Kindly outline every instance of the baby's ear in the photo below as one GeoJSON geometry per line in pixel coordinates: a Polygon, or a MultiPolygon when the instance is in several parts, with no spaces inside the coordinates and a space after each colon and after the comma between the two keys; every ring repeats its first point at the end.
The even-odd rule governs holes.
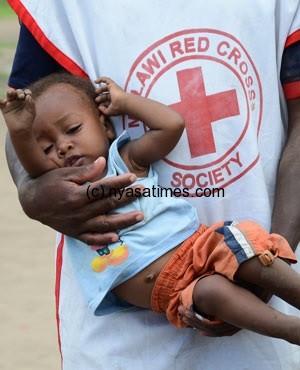
{"type": "Polygon", "coordinates": [[[116,134],[115,129],[112,122],[111,122],[110,118],[102,114],[102,119],[101,119],[107,134],[108,139],[112,141],[113,140],[116,138],[116,134]]]}

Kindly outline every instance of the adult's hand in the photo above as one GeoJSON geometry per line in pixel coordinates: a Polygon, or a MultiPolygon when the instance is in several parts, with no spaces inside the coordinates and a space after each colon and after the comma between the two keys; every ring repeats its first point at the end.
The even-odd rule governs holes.
{"type": "MultiPolygon", "coordinates": [[[[200,315],[198,315],[194,312],[186,308],[182,305],[178,306],[178,311],[181,316],[183,321],[191,327],[198,330],[202,336],[207,336],[211,337],[232,336],[242,329],[231,324],[224,322],[209,322],[205,319],[201,319],[200,315]]],[[[251,284],[247,284],[240,282],[239,285],[250,291],[266,303],[271,299],[273,294],[260,287],[251,284]]]]}
{"type": "Polygon", "coordinates": [[[91,165],[73,168],[63,168],[50,171],[35,179],[26,179],[19,188],[19,196],[22,207],[28,216],[41,222],[60,232],[80,240],[90,245],[101,245],[110,243],[118,240],[117,230],[131,225],[143,219],[143,214],[138,211],[115,215],[107,215],[108,212],[135,199],[127,194],[114,193],[119,190],[130,185],[137,179],[134,174],[128,174],[102,179],[88,184],[85,184],[103,172],[105,165],[105,158],[100,158],[91,165]]]}
{"type": "Polygon", "coordinates": [[[212,337],[231,336],[236,333],[241,329],[225,322],[208,323],[208,321],[202,319],[194,312],[186,308],[181,304],[178,309],[183,321],[191,327],[198,330],[202,336],[207,336],[212,337]]]}

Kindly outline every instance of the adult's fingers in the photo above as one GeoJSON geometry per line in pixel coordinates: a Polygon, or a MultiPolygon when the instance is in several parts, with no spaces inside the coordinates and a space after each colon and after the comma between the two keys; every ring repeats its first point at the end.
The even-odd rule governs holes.
{"type": "Polygon", "coordinates": [[[201,318],[201,316],[187,309],[181,305],[178,310],[181,316],[183,321],[191,327],[198,330],[202,336],[218,337],[225,336],[230,336],[234,334],[240,330],[240,329],[228,323],[222,322],[209,322],[206,320],[201,318]]]}
{"type": "MultiPolygon", "coordinates": [[[[105,159],[101,157],[91,164],[85,166],[73,168],[66,168],[64,175],[65,180],[76,183],[80,185],[85,183],[90,182],[91,188],[90,186],[91,192],[93,188],[99,189],[98,190],[98,199],[100,195],[103,197],[110,196],[111,192],[110,188],[116,190],[129,186],[136,180],[136,175],[129,173],[124,174],[117,176],[105,178],[95,181],[93,179],[101,176],[105,168],[105,159]]],[[[90,194],[96,201],[97,195],[95,198],[90,194]]]]}
{"type": "Polygon", "coordinates": [[[119,238],[118,234],[114,233],[95,234],[91,233],[84,233],[79,235],[78,235],[77,239],[88,245],[94,246],[98,246],[110,244],[119,240],[119,238]]]}
{"type": "MultiPolygon", "coordinates": [[[[84,219],[88,222],[83,224],[84,227],[88,226],[88,231],[90,231],[90,224],[93,228],[96,220],[92,220],[99,216],[107,214],[115,209],[130,203],[142,194],[142,187],[140,188],[138,184],[124,191],[117,189],[115,194],[115,188],[109,188],[104,191],[104,196],[101,189],[97,187],[91,188],[87,188],[90,186],[86,184],[78,187],[74,187],[74,190],[68,194],[68,202],[73,203],[73,208],[76,213],[73,217],[75,221],[77,219],[84,219]],[[93,188],[95,192],[92,191],[93,188]]],[[[125,214],[124,219],[129,217],[125,214]]],[[[99,231],[96,228],[94,232],[99,231]]],[[[130,222],[131,217],[130,215],[129,220],[130,222]]]]}
{"type": "Polygon", "coordinates": [[[22,205],[27,215],[65,234],[81,240],[90,244],[101,245],[118,239],[117,231],[125,227],[127,227],[143,219],[143,212],[136,211],[125,214],[109,214],[112,210],[132,201],[140,194],[133,192],[135,188],[131,189],[131,193],[121,191],[125,187],[130,186],[137,176],[128,174],[109,178],[104,178],[93,183],[87,184],[85,182],[96,174],[102,171],[105,160],[100,159],[98,162],[91,166],[85,166],[78,168],[64,168],[51,171],[34,180],[30,180],[24,189],[24,193],[22,205]],[[93,189],[97,190],[96,194],[93,189]],[[88,191],[88,184],[90,187],[88,191]]]}
{"type": "Polygon", "coordinates": [[[64,171],[64,178],[69,181],[75,182],[77,184],[83,184],[92,181],[94,177],[95,178],[102,175],[103,172],[105,168],[106,163],[105,158],[101,157],[100,156],[97,160],[90,164],[85,166],[65,168],[64,171]]]}
{"type": "Polygon", "coordinates": [[[123,174],[118,176],[105,178],[90,184],[87,184],[85,191],[87,197],[89,201],[101,200],[107,197],[117,198],[117,200],[125,197],[134,198],[140,195],[136,189],[137,187],[125,189],[130,185],[136,180],[136,176],[134,175],[123,174]]]}
{"type": "Polygon", "coordinates": [[[142,220],[144,215],[138,211],[133,211],[125,214],[107,215],[96,217],[87,221],[77,229],[78,235],[75,236],[80,240],[90,245],[96,245],[107,244],[119,240],[118,230],[128,227],[142,220]]]}

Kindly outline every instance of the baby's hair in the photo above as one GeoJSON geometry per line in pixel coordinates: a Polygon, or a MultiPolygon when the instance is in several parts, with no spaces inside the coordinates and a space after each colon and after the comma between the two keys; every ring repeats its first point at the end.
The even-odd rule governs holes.
{"type": "Polygon", "coordinates": [[[82,97],[85,97],[91,103],[91,107],[94,109],[96,108],[98,115],[99,113],[95,99],[97,95],[95,92],[95,88],[91,81],[88,78],[76,76],[66,72],[57,72],[49,75],[40,79],[27,87],[32,91],[32,96],[35,100],[44,93],[50,88],[55,85],[62,84],[66,84],[72,86],[77,93],[82,97]]]}

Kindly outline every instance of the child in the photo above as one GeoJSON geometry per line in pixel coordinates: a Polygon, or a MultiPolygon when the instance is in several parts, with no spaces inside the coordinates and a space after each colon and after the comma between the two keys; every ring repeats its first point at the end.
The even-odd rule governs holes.
{"type": "MultiPolygon", "coordinates": [[[[300,309],[300,277],[287,263],[295,263],[296,259],[286,240],[278,235],[268,233],[253,222],[221,222],[210,227],[199,225],[195,211],[185,200],[168,197],[142,197],[119,209],[118,213],[134,208],[144,211],[144,220],[119,232],[120,240],[105,246],[88,247],[77,240],[66,237],[68,249],[80,284],[95,314],[106,314],[109,310],[112,297],[116,297],[133,305],[166,313],[168,320],[178,327],[186,326],[177,312],[179,303],[194,310],[211,321],[223,320],[241,328],[246,328],[262,334],[284,339],[300,346],[300,320],[296,317],[285,315],[269,307],[243,286],[256,286],[266,289],[300,309]]],[[[105,177],[112,176],[127,172],[135,173],[138,178],[137,182],[148,188],[158,188],[157,177],[150,164],[163,158],[176,146],[184,128],[184,123],[180,115],[171,109],[157,102],[135,95],[126,93],[109,78],[99,78],[96,83],[105,83],[96,90],[97,98],[93,86],[88,80],[66,74],[53,74],[39,81],[26,90],[8,90],[6,98],[0,104],[15,149],[24,167],[31,176],[39,176],[44,172],[59,167],[87,165],[101,156],[107,160],[105,177]],[[127,114],[141,120],[149,129],[142,137],[131,141],[125,132],[115,140],[115,132],[107,116],[127,114]],[[98,110],[94,100],[99,104],[98,110]]]]}

